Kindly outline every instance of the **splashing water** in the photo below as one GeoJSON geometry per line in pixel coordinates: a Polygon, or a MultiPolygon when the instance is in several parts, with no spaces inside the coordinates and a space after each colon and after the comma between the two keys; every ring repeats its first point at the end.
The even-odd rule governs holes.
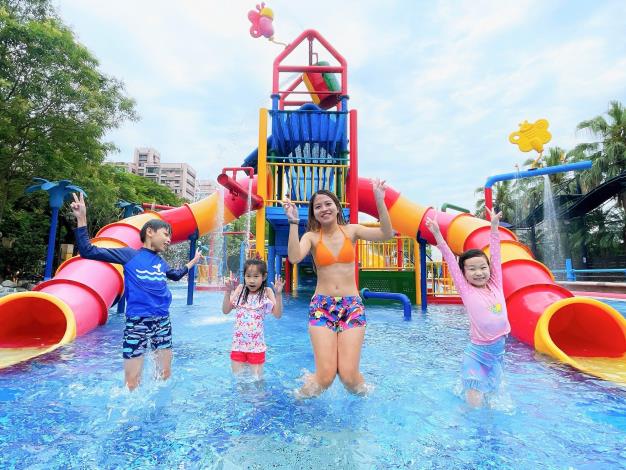
{"type": "Polygon", "coordinates": [[[251,200],[252,192],[252,179],[251,176],[248,180],[248,194],[246,206],[246,227],[245,242],[244,240],[245,245],[246,257],[250,250],[250,242],[251,220],[251,208],[252,204],[251,200]]]}
{"type": "Polygon", "coordinates": [[[514,207],[513,208],[513,216],[514,220],[511,221],[516,228],[520,228],[523,220],[524,190],[524,184],[520,178],[520,171],[517,167],[517,177],[511,189],[513,194],[519,195],[519,197],[514,197],[513,200],[514,207]]]}
{"type": "Polygon", "coordinates": [[[215,239],[214,240],[215,247],[214,252],[214,257],[217,267],[218,284],[223,285],[224,274],[224,266],[226,262],[225,255],[225,238],[223,233],[224,229],[224,187],[218,187],[218,205],[216,217],[216,229],[214,235],[215,239]]]}
{"type": "MultiPolygon", "coordinates": [[[[263,382],[233,376],[229,365],[233,318],[221,314],[222,292],[202,292],[193,306],[185,306],[186,286],[174,283],[170,285],[174,298],[171,308],[174,350],[173,376],[165,383],[155,380],[153,354],[148,354],[141,387],[131,394],[124,388],[120,339],[126,318],[111,310],[108,323],[49,354],[0,373],[0,468],[113,468],[146,469],[272,468],[276,469],[447,468],[507,469],[528,468],[562,469],[623,468],[626,455],[623,443],[626,430],[626,390],[610,383],[586,376],[544,357],[537,357],[533,349],[511,337],[507,340],[505,360],[506,395],[483,409],[470,409],[454,390],[460,382],[460,370],[469,324],[462,306],[430,305],[427,314],[416,314],[407,322],[395,305],[368,305],[368,326],[360,366],[367,383],[376,386],[365,398],[348,393],[338,378],[318,399],[298,400],[292,391],[301,386],[302,368],[315,368],[304,312],[308,309],[307,294],[298,299],[285,296],[283,319],[267,318],[264,332],[268,347],[263,382]]],[[[626,313],[626,301],[614,306],[626,313]]]]}
{"type": "Polygon", "coordinates": [[[544,175],[544,212],[543,251],[545,264],[552,270],[564,268],[564,257],[560,237],[560,232],[551,184],[550,180],[548,175],[544,175]]]}

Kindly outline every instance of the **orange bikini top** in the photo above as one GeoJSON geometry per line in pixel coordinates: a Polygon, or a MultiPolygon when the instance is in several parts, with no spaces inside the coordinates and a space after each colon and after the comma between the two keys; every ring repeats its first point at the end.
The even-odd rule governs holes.
{"type": "Polygon", "coordinates": [[[320,239],[316,246],[314,257],[315,262],[317,266],[325,266],[337,263],[347,263],[355,261],[354,249],[349,237],[348,237],[343,229],[339,227],[344,235],[344,242],[337,256],[334,256],[323,242],[322,232],[320,229],[320,239]]]}

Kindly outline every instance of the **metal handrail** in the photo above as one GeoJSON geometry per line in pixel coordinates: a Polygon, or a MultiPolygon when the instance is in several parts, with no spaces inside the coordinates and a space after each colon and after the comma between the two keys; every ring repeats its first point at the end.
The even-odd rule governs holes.
{"type": "Polygon", "coordinates": [[[414,242],[412,238],[404,236],[397,236],[393,239],[385,241],[377,241],[357,240],[357,248],[359,256],[360,269],[370,271],[415,271],[414,259],[414,242]]]}
{"type": "Polygon", "coordinates": [[[272,190],[266,200],[266,206],[276,206],[281,202],[285,193],[291,194],[295,184],[296,186],[296,197],[291,197],[293,203],[300,204],[306,204],[311,194],[320,189],[328,189],[333,191],[339,198],[342,207],[349,206],[345,189],[349,166],[348,164],[323,163],[299,163],[267,161],[268,173],[272,181],[270,186],[272,190]]]}

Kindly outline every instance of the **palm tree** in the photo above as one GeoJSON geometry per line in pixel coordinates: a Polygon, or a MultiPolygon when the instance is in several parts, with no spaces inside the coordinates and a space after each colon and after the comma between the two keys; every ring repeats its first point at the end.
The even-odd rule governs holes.
{"type": "Polygon", "coordinates": [[[44,280],[49,280],[52,276],[52,269],[59,210],[65,200],[69,200],[74,192],[82,193],[86,197],[84,190],[79,187],[70,184],[71,180],[61,180],[54,183],[42,178],[32,178],[36,184],[27,188],[24,192],[31,193],[40,190],[47,191],[49,198],[49,204],[52,210],[45,269],[44,280]]]}
{"type": "MultiPolygon", "coordinates": [[[[494,197],[493,204],[495,209],[503,212],[503,220],[510,222],[515,221],[515,205],[516,195],[514,191],[514,186],[511,182],[511,180],[506,180],[494,184],[494,197]]],[[[479,217],[485,218],[485,208],[484,187],[479,187],[474,192],[480,196],[476,203],[476,216],[479,217]]]]}
{"type": "MultiPolygon", "coordinates": [[[[597,116],[589,120],[583,121],[577,125],[577,130],[587,130],[599,140],[595,142],[578,144],[572,152],[572,157],[576,159],[590,159],[594,162],[592,168],[581,176],[581,184],[588,190],[626,171],[626,109],[619,101],[611,101],[607,113],[609,120],[602,116],[597,116]]],[[[617,195],[617,204],[626,211],[626,190],[617,195]]],[[[626,225],[623,231],[626,242],[626,225]]]]}
{"type": "MultiPolygon", "coordinates": [[[[570,163],[573,159],[571,153],[568,154],[565,150],[559,147],[552,147],[548,149],[547,154],[541,154],[538,159],[528,159],[521,165],[528,166],[538,163],[540,167],[548,167],[570,163]]],[[[549,175],[551,181],[554,186],[559,186],[566,182],[572,180],[568,173],[561,172],[549,175]]]]}

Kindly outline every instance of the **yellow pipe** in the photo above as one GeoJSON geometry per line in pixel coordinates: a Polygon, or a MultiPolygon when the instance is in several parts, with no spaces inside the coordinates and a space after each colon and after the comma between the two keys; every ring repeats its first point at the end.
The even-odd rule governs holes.
{"type": "Polygon", "coordinates": [[[414,260],[415,287],[416,297],[415,302],[417,305],[421,305],[421,284],[420,280],[421,272],[421,256],[419,248],[419,243],[417,240],[413,240],[414,260]]]}
{"type": "Polygon", "coordinates": [[[408,200],[407,198],[400,196],[390,208],[388,209],[391,222],[395,230],[410,237],[415,237],[419,229],[420,224],[424,215],[428,209],[428,207],[416,204],[408,200]]]}
{"type": "Polygon", "coordinates": [[[157,212],[149,210],[147,210],[142,213],[136,215],[122,220],[123,222],[129,225],[131,225],[141,230],[141,229],[149,220],[156,219],[162,220],[162,216],[157,212]]]}
{"type": "MultiPolygon", "coordinates": [[[[583,313],[588,317],[593,314],[598,318],[604,317],[604,321],[615,322],[621,333],[622,344],[626,339],[626,319],[621,314],[611,307],[595,299],[580,297],[573,297],[559,300],[548,307],[538,320],[534,335],[534,345],[537,350],[573,367],[594,376],[619,383],[626,383],[626,352],[619,357],[620,351],[614,352],[608,349],[605,354],[612,357],[595,356],[591,357],[583,357],[572,351],[569,353],[558,347],[552,338],[568,328],[576,328],[584,336],[589,339],[588,347],[591,351],[597,348],[601,350],[609,345],[609,341],[603,337],[606,332],[600,331],[593,335],[592,327],[593,323],[588,321],[584,323],[583,313]]],[[[585,346],[578,345],[578,354],[584,353],[585,346]]]]}
{"type": "Polygon", "coordinates": [[[28,291],[30,292],[21,292],[0,298],[0,311],[4,304],[11,304],[16,305],[23,303],[31,306],[33,299],[42,299],[55,307],[65,316],[66,326],[65,332],[60,341],[54,344],[37,347],[32,347],[0,348],[0,369],[16,364],[47,353],[53,351],[63,345],[69,343],[75,339],[77,330],[75,316],[71,309],[64,301],[53,295],[43,292],[28,291]]]}
{"type": "Polygon", "coordinates": [[[477,229],[481,227],[490,226],[490,223],[484,220],[471,216],[470,214],[462,213],[455,217],[450,223],[447,233],[447,242],[451,250],[455,253],[459,254],[465,252],[464,245],[467,237],[477,229]]]}

